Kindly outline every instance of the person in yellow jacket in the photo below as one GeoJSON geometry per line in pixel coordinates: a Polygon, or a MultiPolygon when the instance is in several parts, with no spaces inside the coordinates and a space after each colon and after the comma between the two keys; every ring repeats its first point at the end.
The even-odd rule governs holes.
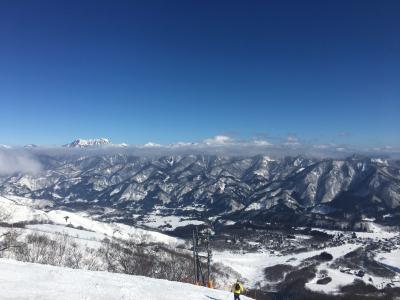
{"type": "Polygon", "coordinates": [[[238,279],[233,285],[231,290],[234,294],[234,300],[240,300],[240,294],[244,293],[245,290],[243,286],[238,279]]]}

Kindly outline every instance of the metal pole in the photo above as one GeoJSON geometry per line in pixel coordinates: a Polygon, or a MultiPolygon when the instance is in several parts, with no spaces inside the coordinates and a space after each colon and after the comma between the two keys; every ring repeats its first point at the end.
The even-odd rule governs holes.
{"type": "Polygon", "coordinates": [[[198,227],[196,226],[195,238],[196,248],[196,254],[195,252],[196,258],[196,271],[197,269],[196,278],[197,278],[196,283],[198,283],[202,274],[201,265],[198,250],[199,252],[198,246],[199,248],[199,242],[198,227]]]}
{"type": "Polygon", "coordinates": [[[193,250],[194,266],[194,284],[197,284],[197,268],[196,251],[196,243],[195,236],[195,232],[193,229],[193,250]]]}
{"type": "Polygon", "coordinates": [[[210,240],[209,237],[209,232],[207,232],[207,268],[208,266],[207,274],[207,285],[210,286],[210,281],[211,265],[211,251],[209,247],[210,240]]]}

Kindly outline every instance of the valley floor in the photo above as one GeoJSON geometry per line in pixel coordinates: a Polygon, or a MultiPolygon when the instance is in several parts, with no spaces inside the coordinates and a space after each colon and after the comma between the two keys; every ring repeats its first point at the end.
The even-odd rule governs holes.
{"type": "MultiPolygon", "coordinates": [[[[304,275],[311,271],[314,275],[304,280],[306,281],[301,286],[312,292],[328,294],[342,294],[341,289],[345,286],[349,287],[358,281],[376,289],[381,290],[387,287],[400,288],[400,237],[398,233],[386,231],[378,225],[370,223],[370,232],[357,232],[355,239],[350,232],[327,230],[319,230],[334,236],[342,236],[340,240],[321,243],[317,250],[304,249],[300,252],[292,251],[288,253],[276,249],[272,250],[263,248],[260,244],[258,250],[254,251],[237,250],[233,251],[227,250],[213,251],[213,260],[228,266],[242,276],[245,283],[249,288],[260,289],[270,292],[275,291],[277,286],[285,282],[287,275],[296,270],[304,269],[304,275]],[[319,261],[315,259],[323,252],[327,253],[332,257],[327,261],[319,261]],[[307,271],[307,267],[313,267],[307,271]],[[390,270],[390,276],[386,270],[390,270]],[[269,275],[266,277],[266,269],[269,275]],[[276,279],[267,278],[272,276],[276,279]],[[325,282],[321,279],[327,278],[325,282]]],[[[298,246],[295,248],[301,248],[299,241],[307,242],[307,238],[297,234],[292,241],[298,246]]],[[[244,240],[240,242],[244,245],[248,242],[244,240]]],[[[258,244],[251,241],[251,245],[258,244]]]]}

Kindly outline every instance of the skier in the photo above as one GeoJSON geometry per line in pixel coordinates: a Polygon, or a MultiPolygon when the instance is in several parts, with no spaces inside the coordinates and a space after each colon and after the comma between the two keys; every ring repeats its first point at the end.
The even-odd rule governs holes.
{"type": "Polygon", "coordinates": [[[240,294],[242,294],[245,290],[243,286],[238,279],[233,285],[231,290],[234,294],[234,300],[240,300],[240,294]]]}

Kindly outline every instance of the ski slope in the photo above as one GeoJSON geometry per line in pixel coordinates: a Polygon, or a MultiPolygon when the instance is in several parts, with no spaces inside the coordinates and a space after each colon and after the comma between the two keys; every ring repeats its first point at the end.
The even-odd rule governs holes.
{"type": "MultiPolygon", "coordinates": [[[[43,203],[40,200],[36,201],[27,198],[11,196],[0,196],[0,210],[6,219],[4,221],[9,223],[24,222],[30,222],[47,223],[65,226],[68,225],[76,227],[80,226],[87,230],[97,233],[97,236],[101,235],[123,239],[131,239],[137,242],[142,242],[145,240],[148,242],[157,242],[172,245],[177,245],[183,242],[179,239],[158,232],[134,227],[118,223],[106,223],[94,220],[86,214],[66,211],[62,210],[57,210],[45,211],[37,207],[38,203],[43,203]]],[[[42,229],[46,228],[51,231],[52,226],[43,226],[42,229]]]]}
{"type": "MultiPolygon", "coordinates": [[[[3,291],[0,297],[2,299],[14,299],[22,300],[27,299],[56,300],[114,300],[118,299],[123,300],[217,300],[227,300],[233,298],[232,294],[226,291],[215,290],[184,283],[174,282],[139,276],[132,276],[128,275],[104,272],[97,272],[82,270],[63,268],[51,266],[19,262],[5,259],[0,259],[0,290],[3,291]]],[[[240,299],[247,300],[251,300],[243,295],[240,299]]]]}

